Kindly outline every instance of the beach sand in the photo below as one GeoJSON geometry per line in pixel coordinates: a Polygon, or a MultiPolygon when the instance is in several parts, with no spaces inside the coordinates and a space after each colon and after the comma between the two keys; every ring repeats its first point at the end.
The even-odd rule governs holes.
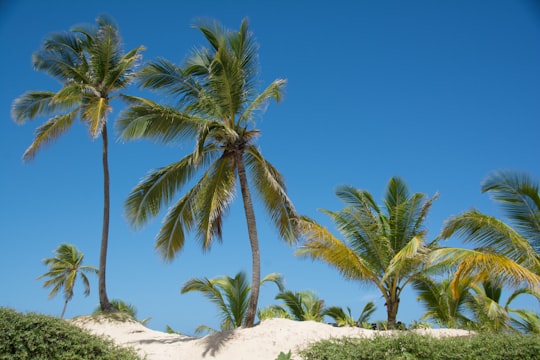
{"type": "MultiPolygon", "coordinates": [[[[117,321],[112,319],[84,316],[69,320],[75,324],[95,334],[108,336],[118,345],[134,347],[142,355],[146,356],[148,360],[212,360],[216,359],[225,360],[275,360],[281,352],[287,353],[290,349],[293,355],[292,359],[299,359],[295,354],[297,350],[304,348],[311,343],[324,339],[346,337],[361,337],[370,338],[378,334],[390,334],[394,332],[383,332],[351,327],[335,327],[327,324],[310,321],[295,321],[277,318],[263,321],[258,325],[252,328],[244,328],[208,335],[200,338],[166,333],[150,329],[133,320],[123,321],[117,321]]],[[[424,329],[415,331],[425,335],[439,336],[462,336],[469,335],[470,331],[451,329],[424,329]]]]}

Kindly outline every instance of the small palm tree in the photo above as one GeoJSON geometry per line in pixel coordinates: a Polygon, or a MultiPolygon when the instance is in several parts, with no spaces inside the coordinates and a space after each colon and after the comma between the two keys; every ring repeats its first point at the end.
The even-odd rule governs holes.
{"type": "Polygon", "coordinates": [[[334,320],[338,326],[353,326],[368,327],[372,326],[368,324],[371,316],[376,310],[374,302],[370,301],[363,308],[361,313],[357,319],[352,318],[351,310],[348,306],[346,313],[342,307],[334,306],[328,308],[324,311],[324,315],[328,316],[334,320]]]}
{"type": "MultiPolygon", "coordinates": [[[[118,313],[125,314],[137,321],[143,325],[147,325],[147,323],[152,319],[149,317],[141,320],[137,319],[137,315],[138,311],[135,306],[120,299],[111,299],[110,301],[111,305],[115,308],[118,313]]],[[[99,305],[93,312],[95,314],[103,314],[104,312],[99,305]]]]}
{"type": "Polygon", "coordinates": [[[337,269],[345,278],[367,284],[374,284],[380,291],[385,300],[388,328],[394,329],[399,306],[401,291],[423,271],[427,254],[436,247],[436,242],[426,244],[425,238],[426,234],[423,224],[430,208],[437,195],[428,200],[422,193],[410,194],[405,182],[401,178],[393,177],[388,184],[384,201],[384,208],[377,205],[369,192],[348,186],[340,186],[335,194],[345,203],[345,208],[336,212],[323,210],[334,222],[344,237],[344,241],[337,238],[326,228],[307,218],[300,221],[300,226],[306,238],[297,254],[326,262],[337,269]]]}
{"type": "MultiPolygon", "coordinates": [[[[220,327],[221,331],[240,327],[247,316],[248,304],[252,288],[247,279],[246,273],[241,271],[233,279],[229,276],[221,276],[213,279],[203,278],[195,278],[187,281],[180,290],[182,294],[195,291],[200,292],[213,303],[218,306],[221,318],[220,327]]],[[[261,285],[267,282],[271,282],[275,283],[281,292],[283,289],[283,279],[281,274],[273,273],[268,275],[261,280],[261,285]]],[[[207,331],[212,332],[216,332],[217,330],[205,325],[201,325],[194,330],[198,334],[207,331]]]]}
{"type": "Polygon", "coordinates": [[[210,44],[209,48],[201,48],[192,53],[182,68],[162,59],[149,64],[139,73],[142,87],[163,92],[173,98],[174,106],[164,106],[148,100],[132,97],[132,107],[123,112],[117,124],[122,138],[127,140],[146,138],[169,144],[184,141],[195,141],[193,152],[174,163],[154,170],[139,182],[126,201],[127,218],[133,226],[140,227],[159,214],[163,206],[172,203],[175,195],[200,174],[199,180],[170,207],[157,236],[156,247],[165,260],[172,260],[184,246],[187,233],[194,231],[204,250],[208,250],[215,240],[222,240],[222,224],[239,186],[245,214],[252,255],[252,291],[244,326],[253,326],[257,308],[260,283],[260,254],[255,215],[248,177],[278,230],[280,237],[291,243],[298,239],[294,221],[297,217],[294,207],[287,195],[283,177],[271,163],[265,159],[255,143],[261,131],[255,128],[256,118],[271,100],[280,101],[286,81],[278,78],[261,92],[257,91],[255,77],[258,67],[257,46],[245,20],[238,31],[227,31],[218,22],[197,25],[210,44]]]}
{"type": "Polygon", "coordinates": [[[439,325],[449,328],[470,328],[473,321],[466,315],[468,307],[472,300],[469,290],[470,281],[462,281],[455,294],[452,292],[451,281],[449,278],[438,281],[426,276],[421,276],[413,281],[412,285],[418,294],[417,299],[427,310],[420,320],[429,320],[433,321],[439,325]]]}
{"type": "Polygon", "coordinates": [[[108,244],[110,208],[110,181],[108,159],[108,140],[107,117],[112,110],[111,101],[125,88],[129,85],[135,75],[134,68],[144,47],[138,47],[124,54],[118,28],[112,19],[106,16],[99,16],[97,20],[97,26],[81,26],[72,28],[69,32],[55,33],[47,37],[41,49],[34,54],[32,59],[35,69],[45,72],[59,81],[63,85],[58,92],[44,91],[28,91],[13,102],[12,117],[20,125],[39,116],[51,116],[46,122],[37,128],[35,139],[23,155],[23,160],[32,160],[43,147],[56,140],[68,130],[78,118],[87,125],[91,139],[102,138],[103,191],[104,201],[99,270],[99,298],[102,309],[106,311],[113,310],[106,293],[106,261],[108,244]]]}
{"type": "Polygon", "coordinates": [[[49,278],[44,282],[43,286],[47,288],[52,287],[49,298],[54,297],[59,291],[63,289],[65,302],[60,317],[63,318],[69,301],[71,300],[74,294],[74,289],[77,278],[82,279],[85,289],[84,293],[87,297],[90,292],[90,283],[86,273],[98,274],[98,269],[92,266],[82,265],[85,256],[74,245],[68,244],[61,244],[55,251],[56,257],[43,259],[43,263],[49,267],[49,271],[36,279],[49,278]]]}
{"type": "Polygon", "coordinates": [[[322,322],[325,314],[324,301],[320,299],[314,292],[310,291],[293,292],[288,290],[280,292],[275,298],[278,300],[283,300],[286,308],[288,309],[291,316],[294,320],[303,321],[313,321],[322,322]]]}

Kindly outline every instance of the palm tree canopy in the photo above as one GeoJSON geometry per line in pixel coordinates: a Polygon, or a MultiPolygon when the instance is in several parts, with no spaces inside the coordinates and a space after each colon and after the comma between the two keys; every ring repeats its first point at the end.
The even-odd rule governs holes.
{"type": "Polygon", "coordinates": [[[210,45],[194,50],[182,66],[177,66],[165,59],[159,59],[146,65],[139,74],[139,80],[142,87],[161,92],[173,101],[173,105],[162,105],[142,98],[130,97],[131,106],[122,113],[116,125],[121,137],[126,140],[146,138],[165,143],[173,143],[195,140],[194,151],[175,163],[153,170],[133,189],[126,202],[126,212],[128,220],[133,227],[140,227],[159,214],[163,206],[168,206],[173,200],[177,191],[194,182],[192,188],[184,192],[183,196],[169,207],[156,241],[156,247],[164,259],[171,261],[183,247],[187,233],[194,231],[204,250],[209,249],[214,239],[221,240],[223,219],[236,195],[237,173],[240,167],[246,167],[252,183],[282,238],[292,242],[298,238],[293,220],[296,216],[295,209],[287,195],[283,177],[273,165],[265,159],[255,143],[260,131],[254,127],[257,113],[264,110],[270,100],[280,101],[286,81],[279,78],[258,94],[255,79],[258,66],[257,47],[252,34],[248,30],[248,23],[244,19],[239,31],[228,31],[217,22],[196,24],[196,28],[200,30],[210,45]]]}
{"type": "Polygon", "coordinates": [[[410,196],[404,181],[399,178],[392,178],[388,185],[384,201],[386,213],[375,202],[369,192],[348,186],[340,186],[336,193],[345,205],[344,209],[335,212],[322,210],[330,216],[345,239],[341,240],[332,235],[326,228],[319,225],[312,220],[305,218],[300,222],[307,239],[296,254],[323,260],[338,269],[345,278],[357,280],[367,283],[374,283],[382,290],[391,279],[398,280],[399,287],[403,288],[409,280],[409,275],[417,273],[428,248],[425,242],[425,230],[422,226],[428,211],[436,197],[427,200],[425,195],[417,193],[410,196]]]}
{"type": "Polygon", "coordinates": [[[42,261],[50,270],[36,279],[49,278],[44,282],[43,286],[47,288],[52,287],[49,298],[53,297],[61,290],[63,290],[65,300],[68,301],[72,299],[74,292],[74,287],[78,277],[83,281],[84,289],[84,293],[87,297],[90,292],[90,283],[87,274],[92,273],[97,275],[98,271],[95,267],[87,265],[82,265],[85,256],[73,245],[69,244],[62,244],[55,250],[56,256],[52,258],[46,258],[42,261]]]}
{"type": "Polygon", "coordinates": [[[537,291],[540,287],[540,255],[539,251],[540,225],[540,197],[537,183],[526,174],[507,171],[491,173],[482,185],[482,191],[490,193],[495,201],[501,204],[508,223],[474,209],[453,217],[446,221],[440,236],[445,239],[455,236],[462,238],[465,243],[478,245],[473,249],[458,249],[444,248],[432,253],[430,261],[437,262],[450,266],[458,266],[454,280],[455,285],[459,282],[459,278],[475,275],[477,282],[495,278],[502,278],[506,284],[516,288],[526,283],[537,291]]]}
{"type": "Polygon", "coordinates": [[[87,124],[91,138],[99,137],[108,115],[112,110],[110,102],[117,92],[127,86],[135,76],[134,68],[141,56],[142,45],[124,54],[117,26],[111,18],[103,15],[97,18],[97,26],[80,26],[72,28],[69,32],[55,33],[46,38],[41,48],[32,57],[34,69],[44,72],[57,79],[63,85],[58,92],[42,91],[29,91],[14,101],[11,112],[13,120],[20,124],[40,116],[50,117],[45,123],[37,128],[34,140],[23,156],[24,161],[32,159],[42,147],[52,142],[68,130],[77,117],[87,124]]]}

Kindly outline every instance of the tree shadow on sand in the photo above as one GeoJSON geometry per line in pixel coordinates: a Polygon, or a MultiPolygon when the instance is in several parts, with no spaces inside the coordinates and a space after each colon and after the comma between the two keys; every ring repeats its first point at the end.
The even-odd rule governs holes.
{"type": "Polygon", "coordinates": [[[227,331],[219,332],[212,334],[208,335],[201,340],[204,345],[205,349],[202,356],[206,356],[209,354],[214,357],[225,345],[228,341],[233,339],[234,335],[234,330],[229,330],[227,331]]]}

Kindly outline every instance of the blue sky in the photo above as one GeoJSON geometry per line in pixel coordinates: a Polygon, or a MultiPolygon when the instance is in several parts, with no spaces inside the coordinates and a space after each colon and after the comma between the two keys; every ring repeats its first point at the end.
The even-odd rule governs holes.
{"type": "MultiPolygon", "coordinates": [[[[3,50],[0,93],[0,147],[2,163],[0,194],[0,279],[2,286],[0,306],[59,315],[64,300],[61,296],[48,300],[48,292],[36,278],[47,270],[41,261],[62,243],[72,243],[85,253],[86,264],[98,266],[102,210],[101,141],[91,141],[83,124],[77,124],[63,137],[40,153],[33,162],[23,163],[21,158],[42,118],[19,127],[9,118],[12,101],[27,90],[58,90],[58,82],[32,69],[31,56],[48,34],[82,23],[92,23],[102,12],[111,15],[118,23],[127,50],[144,44],[144,61],[164,57],[178,64],[194,46],[206,45],[201,34],[190,26],[199,18],[214,18],[234,30],[246,16],[260,46],[261,87],[280,77],[288,80],[284,102],[271,104],[257,126],[263,131],[259,143],[264,155],[283,173],[296,210],[332,227],[320,208],[335,210],[342,208],[334,193],[336,186],[346,184],[369,190],[380,203],[388,180],[393,176],[403,177],[412,191],[441,196],[432,207],[427,223],[429,240],[437,236],[445,219],[474,207],[492,215],[501,215],[488,196],[480,193],[480,182],[492,171],[506,169],[524,171],[540,179],[540,7],[532,1],[417,1],[170,1],[73,1],[3,0],[0,4],[0,43],[3,50]]],[[[137,306],[139,318],[152,317],[149,327],[162,331],[168,325],[189,335],[198,324],[218,326],[217,310],[198,293],[180,295],[181,284],[194,277],[210,277],[250,270],[251,256],[240,201],[235,203],[225,223],[223,242],[204,254],[192,238],[174,262],[164,263],[153,249],[162,214],[138,232],[128,226],[123,215],[123,203],[132,188],[149,170],[172,162],[191,150],[190,146],[168,147],[144,141],[123,144],[114,140],[110,148],[112,206],[107,286],[110,298],[119,298],[137,306]]],[[[281,242],[261,208],[257,208],[263,275],[276,271],[284,275],[288,290],[314,290],[328,305],[349,306],[356,317],[367,301],[375,300],[378,310],[373,318],[385,319],[384,303],[376,289],[342,280],[338,273],[327,265],[293,256],[295,248],[281,242]]],[[[87,299],[79,287],[67,308],[66,318],[89,313],[98,305],[97,278],[87,299]]],[[[424,314],[411,288],[405,291],[398,318],[407,324],[424,314]]],[[[259,307],[274,304],[276,290],[270,283],[262,288],[259,307]]],[[[124,104],[116,103],[111,123],[124,104]]],[[[462,245],[456,240],[448,240],[449,247],[462,245]]],[[[134,86],[127,92],[138,93],[134,86]]]]}

